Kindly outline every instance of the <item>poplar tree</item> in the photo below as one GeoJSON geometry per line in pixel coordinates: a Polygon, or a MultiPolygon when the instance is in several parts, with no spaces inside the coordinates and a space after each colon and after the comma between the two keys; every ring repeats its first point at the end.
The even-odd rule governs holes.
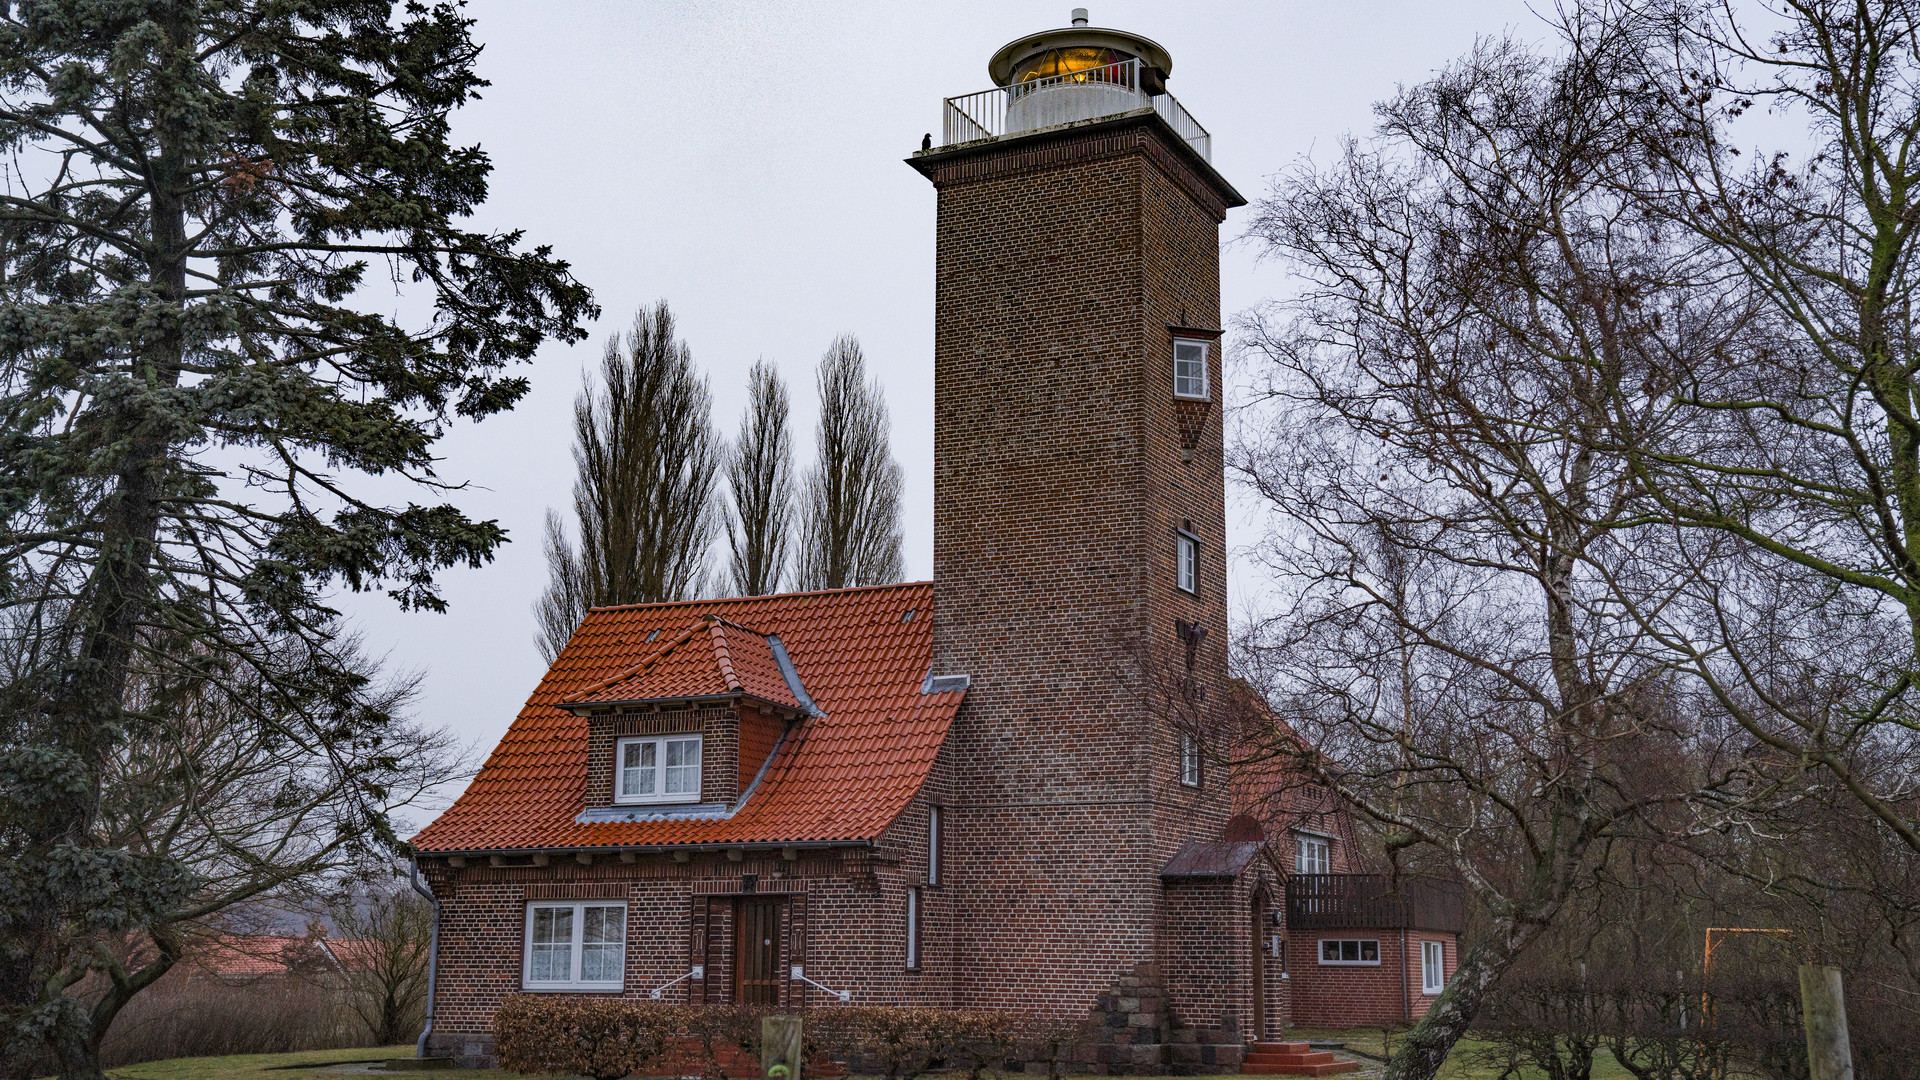
{"type": "Polygon", "coordinates": [[[696,370],[688,346],[676,339],[674,318],[665,300],[639,312],[627,336],[608,338],[597,388],[591,384],[576,398],[574,458],[577,472],[573,493],[577,546],[558,514],[548,514],[546,548],[551,586],[537,603],[538,642],[549,663],[559,654],[589,607],[686,599],[698,595],[706,583],[707,553],[716,532],[716,479],[723,448],[711,425],[711,390],[696,370]]]}
{"type": "Polygon", "coordinates": [[[879,382],[867,380],[862,350],[853,335],[838,337],[822,359],[817,378],[821,414],[816,434],[817,462],[807,475],[802,498],[802,543],[798,578],[802,589],[819,589],[898,582],[904,575],[900,513],[903,470],[890,454],[888,414],[879,382]]]}
{"type": "MultiPolygon", "coordinates": [[[[226,701],[323,759],[381,757],[393,716],[374,701],[325,599],[330,588],[386,588],[403,607],[441,611],[437,571],[490,561],[505,532],[452,506],[433,449],[450,422],[510,409],[528,384],[507,369],[548,339],[577,340],[595,310],[589,293],[547,249],[467,226],[487,192],[487,155],[449,142],[448,117],[484,84],[472,67],[480,49],[456,6],[348,0],[109,3],[98,0],[44,0],[0,9],[0,143],[10,166],[0,189],[0,614],[12,658],[0,694],[0,1026],[9,1072],[52,1067],[65,1076],[98,1077],[97,1035],[113,1007],[164,972],[180,950],[169,920],[191,911],[203,883],[186,860],[160,849],[132,851],[102,825],[104,813],[130,796],[113,772],[131,747],[163,745],[191,686],[247,686],[226,701]],[[402,286],[426,304],[417,319],[385,315],[393,303],[361,289],[402,286]],[[155,961],[129,969],[108,946],[136,933],[155,961]],[[108,986],[97,1006],[73,991],[108,986]]],[[[393,847],[378,782],[319,768],[299,782],[339,786],[347,801],[321,831],[393,847]]],[[[274,855],[242,846],[224,851],[241,862],[274,855]]]]}
{"type": "Polygon", "coordinates": [[[791,543],[790,531],[793,517],[792,458],[788,392],[772,364],[757,362],[749,374],[749,401],[737,437],[728,454],[726,472],[732,497],[726,522],[730,553],[730,581],[736,594],[751,596],[775,592],[779,589],[791,543]]]}

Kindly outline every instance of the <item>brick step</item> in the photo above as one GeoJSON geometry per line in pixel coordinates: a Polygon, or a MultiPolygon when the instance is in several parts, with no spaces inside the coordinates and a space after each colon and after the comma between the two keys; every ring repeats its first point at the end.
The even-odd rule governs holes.
{"type": "Polygon", "coordinates": [[[1313,1050],[1306,1042],[1262,1042],[1250,1045],[1242,1070],[1245,1075],[1301,1075],[1310,1076],[1333,1075],[1356,1071],[1359,1067],[1359,1063],[1337,1059],[1331,1052],[1313,1050]]]}
{"type": "Polygon", "coordinates": [[[1352,1061],[1332,1061],[1322,1063],[1298,1065],[1286,1064],[1256,1064],[1250,1063],[1243,1065],[1243,1074],[1256,1075],[1291,1075],[1314,1076],[1333,1075],[1357,1071],[1360,1063],[1352,1061]]]}
{"type": "Polygon", "coordinates": [[[1272,1064],[1317,1064],[1337,1060],[1330,1052],[1320,1051],[1307,1051],[1309,1052],[1284,1054],[1263,1052],[1249,1053],[1244,1060],[1249,1063],[1272,1064]]]}

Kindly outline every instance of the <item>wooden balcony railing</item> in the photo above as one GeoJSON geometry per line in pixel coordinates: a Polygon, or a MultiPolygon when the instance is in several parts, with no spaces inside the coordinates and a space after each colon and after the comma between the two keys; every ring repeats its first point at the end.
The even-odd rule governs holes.
{"type": "Polygon", "coordinates": [[[1465,928],[1465,892],[1460,883],[1438,879],[1365,874],[1295,874],[1288,879],[1286,889],[1286,922],[1292,929],[1415,929],[1457,933],[1465,928]]]}

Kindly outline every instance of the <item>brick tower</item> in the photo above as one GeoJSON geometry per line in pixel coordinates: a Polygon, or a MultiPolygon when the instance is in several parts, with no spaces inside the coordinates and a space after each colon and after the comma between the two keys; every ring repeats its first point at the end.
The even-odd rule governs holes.
{"type": "MultiPolygon", "coordinates": [[[[1019,38],[991,59],[992,90],[947,100],[942,143],[909,159],[937,188],[934,676],[969,676],[970,690],[944,750],[949,774],[946,899],[952,916],[956,1003],[1075,1014],[1142,962],[1172,963],[1173,935],[1191,925],[1163,886],[1162,869],[1188,841],[1219,841],[1230,809],[1226,777],[1194,750],[1156,686],[1185,680],[1189,694],[1219,696],[1225,689],[1226,574],[1222,443],[1218,231],[1227,210],[1246,202],[1210,165],[1210,137],[1164,89],[1172,60],[1161,46],[1135,34],[1089,27],[1078,10],[1072,27],[1019,38]]],[[[1222,1023],[1226,1001],[1179,1000],[1191,1023],[1222,1023]]]]}

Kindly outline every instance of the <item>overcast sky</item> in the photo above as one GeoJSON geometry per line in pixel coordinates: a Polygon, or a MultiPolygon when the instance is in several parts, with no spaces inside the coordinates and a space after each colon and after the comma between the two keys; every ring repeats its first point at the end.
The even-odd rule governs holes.
{"type": "MultiPolygon", "coordinates": [[[[539,541],[543,512],[570,497],[569,412],[583,369],[641,305],[667,298],[698,363],[711,375],[720,430],[735,430],[746,369],[760,356],[776,361],[793,390],[803,460],[811,445],[814,362],[837,333],[856,333],[888,394],[895,452],[906,469],[906,560],[911,578],[930,574],[934,190],[902,161],[938,123],[941,98],[987,88],[986,60],[1010,39],[1068,22],[1071,4],[977,0],[967,3],[705,3],[472,0],[486,95],[455,116],[455,137],[490,153],[495,171],[482,225],[525,230],[530,241],[550,245],[595,292],[604,312],[590,343],[545,348],[529,372],[534,390],[512,413],[457,430],[441,444],[442,475],[474,483],[455,498],[473,516],[500,520],[514,540],[488,568],[445,575],[449,614],[400,613],[383,596],[343,598],[371,648],[426,676],[420,716],[490,750],[542,674],[529,608],[546,582],[539,541]]],[[[1335,154],[1344,134],[1368,132],[1373,102],[1432,73],[1485,34],[1544,39],[1545,26],[1520,0],[1275,0],[1244,4],[1092,1],[1092,22],[1157,39],[1174,57],[1169,89],[1213,135],[1213,165],[1249,198],[1258,198],[1272,175],[1308,157],[1335,154]]],[[[1232,241],[1245,226],[1245,209],[1231,213],[1222,232],[1224,318],[1286,290],[1285,272],[1232,241]]]]}

